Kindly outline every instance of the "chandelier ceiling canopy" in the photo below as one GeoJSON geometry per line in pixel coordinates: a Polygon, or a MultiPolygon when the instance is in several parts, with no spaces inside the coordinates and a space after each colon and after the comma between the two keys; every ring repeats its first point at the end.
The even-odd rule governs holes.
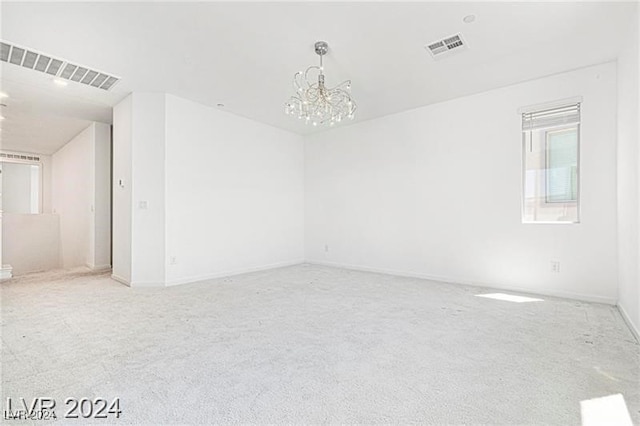
{"type": "Polygon", "coordinates": [[[285,105],[285,113],[293,116],[314,126],[323,125],[333,126],[345,119],[353,119],[356,108],[356,103],[351,97],[351,81],[347,80],[330,89],[325,84],[325,80],[323,64],[323,57],[328,51],[328,43],[319,40],[315,45],[315,51],[320,57],[320,66],[309,66],[305,71],[297,72],[294,76],[293,85],[296,92],[285,105]]]}

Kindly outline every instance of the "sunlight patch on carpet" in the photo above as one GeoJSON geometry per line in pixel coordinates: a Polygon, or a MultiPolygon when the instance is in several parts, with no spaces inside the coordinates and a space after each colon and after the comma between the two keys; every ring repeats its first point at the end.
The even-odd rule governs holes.
{"type": "Polygon", "coordinates": [[[621,394],[615,394],[604,397],[581,401],[580,404],[581,408],[582,426],[598,426],[603,425],[632,426],[632,422],[624,398],[621,394]]]}
{"type": "Polygon", "coordinates": [[[493,293],[489,294],[479,294],[475,296],[499,300],[504,301],[508,301],[518,303],[533,302],[537,302],[544,301],[543,299],[527,297],[523,296],[512,295],[503,293],[493,293]]]}

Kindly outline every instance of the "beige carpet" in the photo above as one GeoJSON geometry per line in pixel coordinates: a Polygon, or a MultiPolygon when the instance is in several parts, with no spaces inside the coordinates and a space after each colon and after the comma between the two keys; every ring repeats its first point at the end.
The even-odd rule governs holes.
{"type": "Polygon", "coordinates": [[[304,265],[161,289],[130,289],[102,275],[77,272],[33,275],[0,283],[2,340],[2,400],[46,396],[55,398],[62,416],[65,397],[120,398],[121,423],[403,423],[580,424],[580,401],[621,393],[635,422],[640,422],[640,349],[614,307],[545,297],[541,302],[517,303],[474,296],[490,290],[309,265],[304,265]]]}

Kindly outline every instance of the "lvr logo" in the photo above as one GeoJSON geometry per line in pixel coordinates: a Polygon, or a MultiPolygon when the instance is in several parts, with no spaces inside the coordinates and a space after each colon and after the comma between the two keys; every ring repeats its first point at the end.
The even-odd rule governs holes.
{"type": "Polygon", "coordinates": [[[53,398],[45,397],[38,397],[34,398],[31,402],[27,402],[25,398],[20,397],[15,405],[11,397],[7,397],[6,406],[6,411],[25,411],[29,413],[36,411],[49,411],[54,409],[56,404],[55,400],[53,398]]]}

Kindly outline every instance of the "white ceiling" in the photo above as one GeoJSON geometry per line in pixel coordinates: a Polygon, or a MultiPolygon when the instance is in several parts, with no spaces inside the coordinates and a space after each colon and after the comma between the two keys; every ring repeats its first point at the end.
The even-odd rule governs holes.
{"type": "Polygon", "coordinates": [[[227,111],[302,134],[322,129],[308,127],[283,113],[283,104],[292,93],[291,79],[295,72],[317,62],[312,43],[321,39],[330,43],[329,55],[325,58],[325,71],[329,85],[351,78],[354,98],[358,103],[357,122],[592,64],[615,59],[633,3],[529,3],[414,3],[316,3],[306,2],[272,3],[20,3],[2,2],[1,39],[123,77],[110,93],[71,82],[65,87],[56,86],[48,75],[2,63],[1,89],[10,95],[3,110],[2,148],[51,154],[92,120],[111,122],[111,107],[132,91],[167,92],[213,106],[223,102],[227,111]],[[422,47],[427,43],[461,31],[470,49],[435,62],[422,47]],[[466,25],[461,19],[467,14],[476,14],[476,22],[466,25]]]}

